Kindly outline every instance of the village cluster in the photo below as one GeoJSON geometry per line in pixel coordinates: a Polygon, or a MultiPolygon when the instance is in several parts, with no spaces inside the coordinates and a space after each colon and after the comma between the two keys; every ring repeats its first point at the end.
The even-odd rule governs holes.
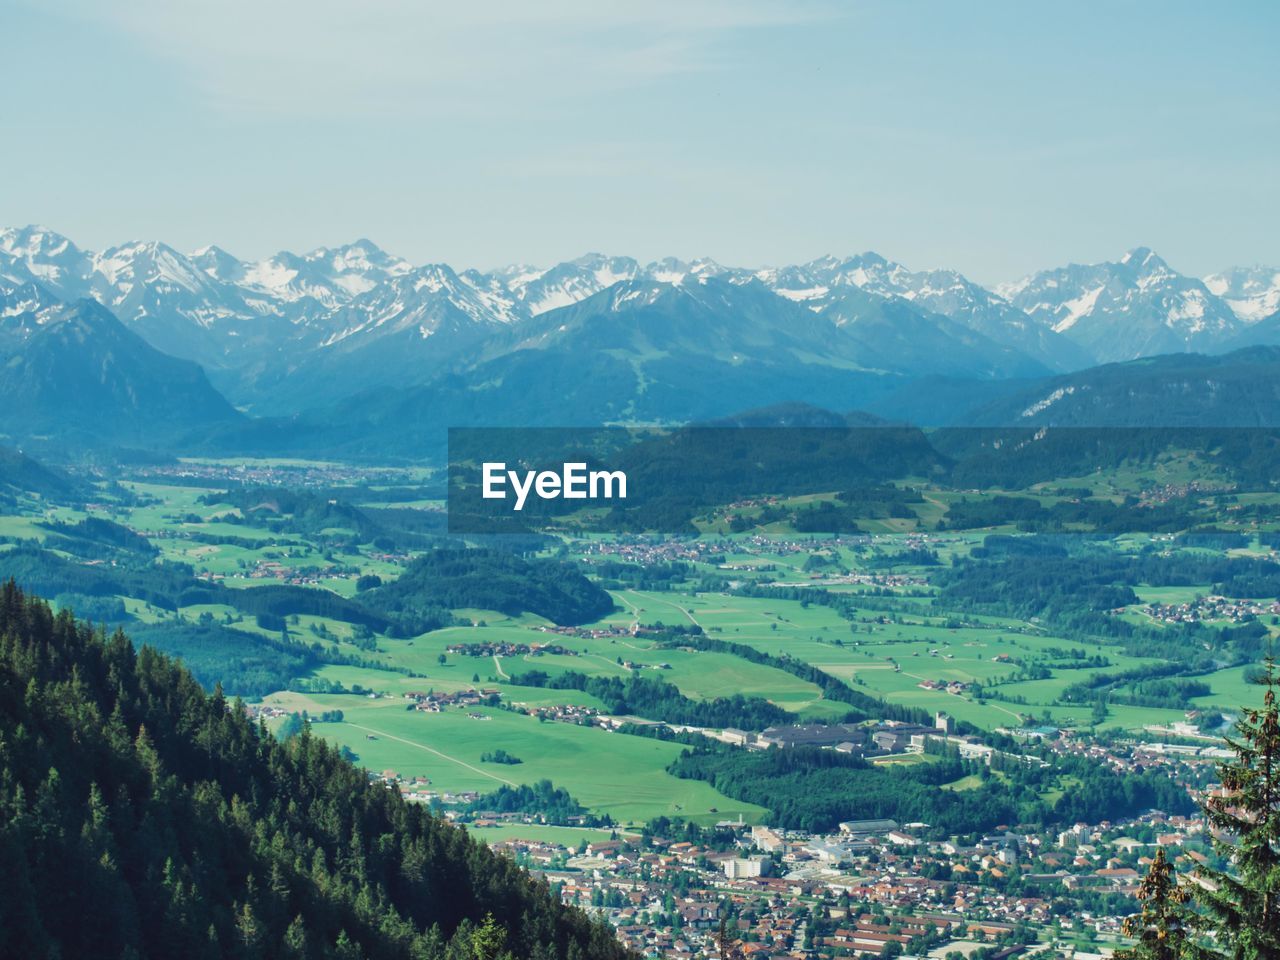
{"type": "Polygon", "coordinates": [[[579,544],[586,559],[607,557],[641,565],[678,562],[724,565],[723,557],[726,553],[774,558],[787,555],[812,553],[818,540],[825,549],[866,545],[872,538],[866,535],[778,538],[755,535],[730,539],[712,538],[693,539],[676,537],[624,537],[608,540],[591,540],[579,544]]]}
{"type": "Polygon", "coordinates": [[[131,466],[130,475],[134,479],[162,483],[185,483],[209,486],[233,484],[255,486],[323,488],[359,484],[387,484],[406,483],[413,477],[410,471],[393,468],[372,468],[347,464],[304,461],[255,460],[217,461],[179,460],[171,462],[140,464],[131,466]]]}
{"type": "Polygon", "coordinates": [[[926,825],[881,820],[844,822],[836,834],[805,834],[733,822],[721,823],[704,842],[649,836],[618,835],[569,847],[559,843],[517,840],[495,842],[558,887],[564,900],[599,912],[615,926],[624,942],[650,958],[718,957],[716,939],[725,916],[732,939],[743,941],[743,954],[758,960],[798,960],[821,957],[946,958],[954,954],[1002,959],[1020,954],[1098,960],[1120,943],[1122,917],[1157,846],[1163,846],[1185,870],[1204,860],[1209,844],[1200,820],[1153,814],[1125,823],[1076,824],[1051,836],[1003,831],[973,838],[925,839],[926,825]]]}
{"type": "Polygon", "coordinates": [[[1280,601],[1261,601],[1246,599],[1236,599],[1213,595],[1195,598],[1182,603],[1166,604],[1152,603],[1144,609],[1151,618],[1166,623],[1197,623],[1206,621],[1229,622],[1237,624],[1251,621],[1259,617],[1280,615],[1280,601]]]}

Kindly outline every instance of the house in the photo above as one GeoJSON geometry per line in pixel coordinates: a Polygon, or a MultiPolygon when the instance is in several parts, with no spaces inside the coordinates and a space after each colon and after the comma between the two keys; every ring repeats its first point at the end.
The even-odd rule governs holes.
{"type": "Polygon", "coordinates": [[[889,832],[898,830],[899,826],[897,821],[890,819],[873,819],[869,820],[847,821],[839,823],[840,832],[852,836],[870,836],[883,835],[889,832]]]}
{"type": "Polygon", "coordinates": [[[769,858],[761,856],[737,858],[726,859],[720,864],[727,879],[739,879],[760,877],[766,874],[771,864],[769,858]]]}
{"type": "Polygon", "coordinates": [[[812,724],[769,727],[760,734],[757,741],[764,747],[788,748],[798,746],[825,747],[847,742],[857,744],[866,743],[866,732],[864,728],[851,724],[812,724]]]}
{"type": "Polygon", "coordinates": [[[773,830],[764,825],[756,825],[751,828],[750,834],[753,844],[759,849],[770,852],[780,849],[784,846],[784,839],[773,830]]]}

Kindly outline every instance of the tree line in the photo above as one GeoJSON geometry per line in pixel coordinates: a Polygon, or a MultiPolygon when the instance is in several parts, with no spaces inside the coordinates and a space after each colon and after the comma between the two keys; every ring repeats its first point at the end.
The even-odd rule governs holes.
{"type": "Polygon", "coordinates": [[[738,695],[701,701],[685,697],[677,687],[663,680],[644,678],[634,674],[625,679],[615,676],[591,676],[573,670],[553,676],[537,670],[511,676],[509,682],[518,685],[583,691],[602,701],[608,714],[631,715],[668,724],[722,728],[729,727],[758,731],[774,725],[793,722],[794,715],[762,698],[738,695]]]}
{"type": "Polygon", "coordinates": [[[813,832],[830,832],[843,820],[892,818],[901,822],[927,821],[940,836],[987,831],[1000,824],[1023,824],[1036,827],[1127,818],[1152,807],[1172,813],[1189,813],[1193,807],[1185,790],[1156,772],[1121,775],[1088,760],[1071,757],[1056,758],[1049,768],[1012,758],[998,764],[1001,777],[992,776],[987,767],[965,763],[947,751],[928,764],[876,766],[854,756],[810,747],[749,751],[717,745],[700,745],[685,751],[668,769],[678,777],[704,780],[729,797],[766,807],[777,826],[813,832]],[[946,790],[938,788],[976,771],[980,784],[970,790],[946,790]],[[1069,777],[1073,785],[1051,803],[1043,799],[1069,777]]]}

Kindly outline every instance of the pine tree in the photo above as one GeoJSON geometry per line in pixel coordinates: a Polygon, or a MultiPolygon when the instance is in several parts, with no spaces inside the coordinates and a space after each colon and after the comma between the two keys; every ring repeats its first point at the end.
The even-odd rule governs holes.
{"type": "Polygon", "coordinates": [[[1179,886],[1177,874],[1167,858],[1163,848],[1159,848],[1137,894],[1142,906],[1140,913],[1132,915],[1124,921],[1124,933],[1139,940],[1133,948],[1115,951],[1115,960],[1178,960],[1189,955],[1189,939],[1190,917],[1186,903],[1188,898],[1186,890],[1179,886]]]}
{"type": "Polygon", "coordinates": [[[305,925],[302,916],[298,914],[286,929],[282,943],[282,956],[288,960],[304,960],[308,955],[308,950],[305,925]]]}
{"type": "Polygon", "coordinates": [[[1280,681],[1273,656],[1267,655],[1262,683],[1266,686],[1262,709],[1245,708],[1237,725],[1237,738],[1226,740],[1235,757],[1219,765],[1220,790],[1203,800],[1202,807],[1215,835],[1215,848],[1232,863],[1227,870],[1203,868],[1199,871],[1205,886],[1196,893],[1223,955],[1231,960],[1280,960],[1280,713],[1275,692],[1280,681]]]}
{"type": "Polygon", "coordinates": [[[361,960],[363,953],[358,943],[353,940],[344,929],[340,931],[332,954],[335,960],[361,960]]]}
{"type": "Polygon", "coordinates": [[[238,956],[246,958],[256,958],[262,956],[263,940],[261,926],[253,910],[252,904],[247,899],[235,912],[235,924],[240,946],[238,956]]]}
{"type": "Polygon", "coordinates": [[[472,960],[514,960],[513,955],[505,950],[506,932],[495,920],[492,914],[488,914],[481,925],[470,935],[469,942],[472,960]]]}
{"type": "Polygon", "coordinates": [[[728,932],[728,925],[726,917],[721,917],[717,934],[715,938],[716,947],[720,960],[743,960],[744,955],[739,941],[730,938],[728,932]]]}

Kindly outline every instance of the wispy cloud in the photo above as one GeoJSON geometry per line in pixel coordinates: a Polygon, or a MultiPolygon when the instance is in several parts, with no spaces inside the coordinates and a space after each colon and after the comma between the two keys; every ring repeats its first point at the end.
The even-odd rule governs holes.
{"type": "Polygon", "coordinates": [[[740,31],[765,30],[840,14],[827,0],[651,0],[642,4],[614,4],[580,0],[538,0],[443,4],[395,0],[226,0],[217,3],[147,0],[103,4],[93,0],[45,0],[43,6],[65,17],[102,23],[153,57],[167,61],[211,105],[228,112],[269,117],[444,116],[483,110],[489,115],[534,110],[539,101],[560,101],[587,93],[606,93],[680,74],[722,68],[732,61],[726,41],[740,31]]]}

